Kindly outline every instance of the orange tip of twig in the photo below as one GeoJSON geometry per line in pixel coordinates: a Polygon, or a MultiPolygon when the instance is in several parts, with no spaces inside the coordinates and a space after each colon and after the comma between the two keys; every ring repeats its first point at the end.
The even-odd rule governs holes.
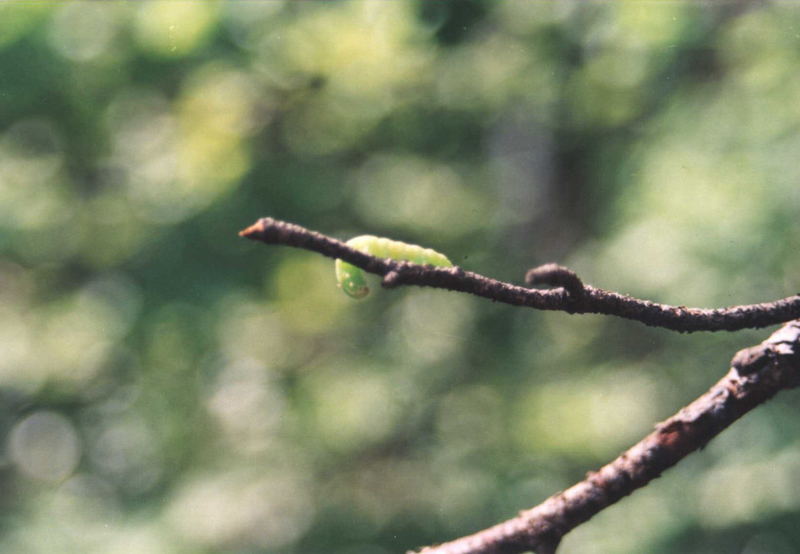
{"type": "Polygon", "coordinates": [[[242,230],[238,233],[240,237],[250,238],[254,238],[254,236],[263,231],[263,227],[259,221],[252,225],[242,230]]]}

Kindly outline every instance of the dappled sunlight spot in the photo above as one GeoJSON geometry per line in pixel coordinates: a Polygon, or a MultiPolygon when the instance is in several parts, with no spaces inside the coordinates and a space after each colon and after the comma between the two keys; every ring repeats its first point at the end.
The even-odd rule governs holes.
{"type": "MultiPolygon", "coordinates": [[[[776,150],[775,145],[795,138],[794,131],[800,122],[800,107],[793,102],[800,92],[800,77],[794,72],[780,80],[780,84],[768,91],[742,95],[738,114],[739,124],[742,131],[741,141],[749,148],[759,152],[760,156],[755,159],[758,169],[770,171],[764,180],[772,184],[791,171],[795,170],[792,155],[784,157],[776,150]],[[742,126],[743,118],[747,123],[742,126]]],[[[800,58],[796,61],[791,61],[792,67],[800,62],[800,58]]],[[[796,179],[792,178],[792,183],[796,183],[796,179]]],[[[795,145],[791,145],[792,153],[795,145]]]]}
{"type": "Polygon", "coordinates": [[[619,91],[639,87],[647,75],[648,67],[646,53],[638,49],[622,51],[616,50],[604,52],[592,57],[584,67],[583,72],[589,81],[596,86],[603,86],[610,87],[619,91]]]}
{"type": "Polygon", "coordinates": [[[310,398],[313,412],[316,431],[323,443],[333,450],[347,452],[363,448],[383,439],[392,431],[400,414],[400,405],[388,375],[370,370],[347,370],[345,368],[325,371],[321,369],[310,375],[302,383],[310,398]]]}
{"type": "Polygon", "coordinates": [[[112,534],[100,546],[102,554],[174,554],[179,547],[176,543],[175,537],[170,535],[158,522],[152,521],[143,522],[131,521],[114,529],[112,534]]]}
{"type": "Polygon", "coordinates": [[[768,197],[769,193],[757,172],[746,162],[732,153],[725,155],[701,150],[699,144],[687,144],[685,139],[676,137],[657,148],[651,149],[643,167],[638,192],[623,199],[628,214],[646,214],[668,218],[674,225],[690,227],[706,241],[720,235],[735,237],[755,228],[762,223],[766,213],[752,208],[768,197]],[[741,190],[747,190],[748,194],[741,194],[741,190]]]}
{"type": "Polygon", "coordinates": [[[31,372],[28,363],[35,349],[35,343],[31,319],[23,311],[4,305],[0,305],[0,382],[3,386],[27,389],[34,389],[38,387],[44,377],[39,373],[31,372]]]}
{"type": "Polygon", "coordinates": [[[32,391],[38,388],[42,380],[42,374],[29,371],[28,363],[35,349],[35,328],[36,317],[31,309],[33,300],[33,272],[18,265],[5,261],[0,261],[0,385],[4,387],[32,391]]]}
{"type": "Polygon", "coordinates": [[[300,253],[288,256],[278,267],[271,267],[269,273],[272,287],[274,291],[275,305],[283,324],[290,330],[305,334],[326,333],[340,323],[346,309],[353,306],[354,302],[345,296],[336,285],[333,261],[313,254],[300,253]]]}
{"type": "Polygon", "coordinates": [[[74,198],[60,176],[47,181],[26,178],[32,175],[26,173],[26,169],[10,160],[0,160],[0,171],[4,176],[15,175],[10,179],[2,179],[3,183],[0,187],[0,200],[4,226],[11,226],[23,231],[41,231],[49,225],[63,224],[68,222],[75,206],[74,198]],[[25,181],[23,186],[20,181],[25,181]]]}
{"type": "Polygon", "coordinates": [[[531,2],[527,0],[510,0],[496,4],[493,8],[494,17],[507,29],[513,33],[528,34],[545,31],[552,26],[562,24],[571,15],[575,12],[580,4],[569,2],[531,2]]]}
{"type": "Polygon", "coordinates": [[[256,94],[255,85],[239,72],[206,68],[189,81],[174,109],[161,95],[146,90],[126,93],[113,100],[106,114],[114,146],[110,170],[120,169],[119,176],[138,215],[157,223],[174,223],[201,211],[234,187],[237,181],[250,166],[250,158],[243,141],[244,135],[254,132],[260,124],[252,112],[256,94]]]}
{"type": "Polygon", "coordinates": [[[474,314],[473,306],[468,297],[444,294],[440,291],[414,288],[408,291],[401,300],[394,304],[388,322],[390,326],[386,333],[399,359],[425,365],[437,363],[457,353],[464,348],[466,342],[471,334],[474,314]]]}
{"type": "Polygon", "coordinates": [[[797,476],[800,472],[800,449],[795,445],[784,450],[777,455],[770,455],[768,459],[747,463],[739,463],[735,461],[715,467],[708,471],[698,485],[698,501],[694,504],[695,517],[711,528],[729,528],[761,520],[772,515],[796,512],[800,505],[800,500],[797,494],[797,476]]]}
{"type": "Polygon", "coordinates": [[[663,2],[656,4],[633,2],[622,2],[607,5],[604,17],[593,28],[596,33],[586,33],[590,46],[603,46],[609,43],[632,47],[659,49],[681,40],[681,35],[685,32],[687,25],[687,13],[693,6],[679,2],[663,2]]]}
{"type": "Polygon", "coordinates": [[[40,230],[46,227],[65,223],[73,212],[75,203],[63,172],[63,146],[59,131],[50,120],[36,118],[18,121],[5,131],[0,138],[0,225],[26,230],[40,230]]]}
{"type": "Polygon", "coordinates": [[[277,386],[266,367],[254,361],[242,360],[226,366],[218,376],[206,400],[207,409],[219,425],[228,448],[240,453],[251,454],[265,451],[273,442],[274,434],[278,430],[286,410],[284,394],[277,386]]]}
{"type": "MultiPolygon", "coordinates": [[[[282,90],[294,90],[296,95],[300,91],[299,98],[306,100],[310,98],[304,93],[318,90],[317,85],[320,84],[319,76],[306,75],[298,71],[284,59],[285,42],[285,35],[277,30],[285,28],[284,20],[279,20],[273,27],[261,28],[257,27],[254,32],[249,33],[248,43],[251,54],[249,70],[263,82],[265,87],[278,93],[282,90]]],[[[289,114],[291,110],[282,110],[283,115],[289,114]]]]}
{"type": "Polygon", "coordinates": [[[323,84],[321,89],[288,112],[283,127],[284,138],[289,148],[301,155],[328,155],[351,147],[375,126],[382,117],[398,104],[407,102],[419,82],[426,79],[430,56],[422,46],[409,4],[399,3],[366,3],[334,4],[313,10],[284,29],[279,35],[265,37],[261,47],[263,60],[258,67],[273,80],[318,80],[323,84]]]}
{"type": "Polygon", "coordinates": [[[636,288],[643,292],[641,285],[649,282],[654,286],[681,293],[680,303],[705,305],[710,302],[721,301],[731,291],[717,286],[721,279],[730,280],[724,275],[730,267],[748,263],[763,247],[763,235],[769,211],[756,208],[770,202],[770,188],[762,186],[764,178],[744,159],[732,152],[727,155],[714,155],[699,145],[693,149],[688,145],[669,142],[660,148],[652,148],[637,180],[641,183],[634,193],[621,197],[619,204],[623,217],[629,221],[606,246],[607,256],[602,261],[610,268],[617,264],[617,271],[623,279],[636,282],[636,288]],[[722,262],[715,265],[708,263],[710,259],[722,262]]]}
{"type": "Polygon", "coordinates": [[[18,471],[31,478],[49,482],[60,482],[70,476],[77,466],[81,455],[81,447],[79,438],[71,422],[61,415],[54,412],[39,411],[16,423],[10,433],[8,445],[10,456],[18,471]]]}
{"type": "Polygon", "coordinates": [[[151,490],[157,485],[164,471],[164,463],[162,452],[157,449],[158,441],[153,428],[142,418],[133,413],[125,413],[104,418],[100,427],[88,437],[88,457],[95,471],[109,479],[119,489],[128,494],[143,494],[151,490]]]}
{"type": "Polygon", "coordinates": [[[438,100],[446,106],[464,109],[498,109],[505,105],[522,100],[532,108],[546,109],[556,98],[557,91],[556,66],[544,56],[522,43],[507,36],[489,35],[482,40],[467,43],[443,56],[438,65],[438,76],[435,83],[438,100]]]}
{"type": "MultiPolygon", "coordinates": [[[[120,510],[113,498],[113,491],[100,480],[86,475],[76,475],[55,490],[49,489],[42,494],[27,498],[25,525],[10,525],[0,540],[0,549],[4,552],[23,552],[27,554],[52,554],[58,552],[79,552],[89,554],[126,554],[131,551],[121,550],[118,541],[126,536],[125,529],[120,522],[120,510]]],[[[156,549],[137,551],[150,554],[175,553],[174,543],[171,550],[156,549]]]]}
{"type": "Polygon", "coordinates": [[[116,281],[112,278],[103,285],[101,281],[96,282],[98,289],[91,284],[79,292],[55,302],[38,312],[36,331],[39,337],[38,346],[28,362],[30,371],[38,372],[42,377],[63,384],[80,385],[93,378],[99,373],[119,340],[126,332],[138,310],[130,304],[131,310],[126,312],[120,303],[137,302],[135,286],[123,281],[116,281]],[[103,291],[105,285],[112,289],[103,291]]]}
{"type": "Polygon", "coordinates": [[[143,291],[135,281],[127,273],[119,272],[107,272],[105,273],[96,273],[93,279],[84,286],[79,293],[79,300],[83,302],[99,302],[109,310],[113,312],[113,316],[107,315],[101,318],[107,338],[118,339],[125,335],[138,318],[142,306],[143,296],[143,291]]]}
{"type": "MultiPolygon", "coordinates": [[[[481,228],[485,223],[482,218],[469,216],[481,212],[485,207],[485,200],[479,192],[466,184],[458,169],[443,163],[415,156],[377,155],[368,160],[356,173],[357,186],[356,207],[364,220],[376,226],[395,226],[437,236],[455,236],[481,228]]],[[[441,250],[436,244],[423,246],[441,250]]]]}
{"type": "Polygon", "coordinates": [[[81,424],[89,442],[101,433],[104,428],[103,425],[106,419],[113,422],[118,421],[120,417],[126,417],[132,414],[131,410],[135,409],[136,403],[141,397],[143,390],[141,384],[124,385],[120,384],[117,388],[83,409],[81,413],[81,424]]]}
{"type": "Polygon", "coordinates": [[[77,3],[70,2],[64,4],[55,11],[50,23],[49,34],[50,44],[60,55],[72,61],[83,62],[108,54],[120,29],[120,16],[125,8],[118,4],[105,2],[77,3]]]}
{"type": "Polygon", "coordinates": [[[233,40],[243,48],[252,48],[266,34],[271,30],[271,25],[278,23],[277,16],[280,15],[286,4],[285,0],[271,0],[267,2],[224,2],[222,6],[221,22],[228,29],[233,40]]]}
{"type": "Polygon", "coordinates": [[[307,156],[320,156],[333,154],[349,148],[360,140],[372,129],[384,112],[380,104],[366,104],[361,101],[327,94],[309,101],[287,113],[282,129],[285,143],[296,154],[307,156]]]}
{"type": "MultiPolygon", "coordinates": [[[[638,169],[642,165],[652,163],[664,154],[687,156],[693,160],[707,155],[711,165],[727,159],[749,168],[755,159],[750,153],[740,151],[742,147],[749,148],[756,145],[753,141],[759,135],[751,133],[752,112],[748,105],[751,101],[740,87],[705,84],[675,94],[663,113],[656,117],[650,125],[648,141],[635,145],[626,166],[638,169]]],[[[644,176],[637,172],[633,177],[644,176]]]]}
{"type": "Polygon", "coordinates": [[[774,87],[780,87],[786,80],[796,76],[796,67],[800,59],[797,54],[800,43],[800,39],[794,29],[800,22],[793,10],[755,10],[732,19],[726,26],[718,41],[717,51],[722,60],[728,67],[736,81],[755,90],[752,94],[762,94],[774,87]],[[794,25],[788,24],[787,18],[794,21],[794,25]]]}
{"type": "Polygon", "coordinates": [[[80,234],[82,241],[80,253],[83,260],[98,269],[119,265],[130,259],[140,251],[152,237],[155,228],[131,209],[129,197],[122,191],[116,189],[100,192],[87,201],[86,208],[79,213],[78,220],[83,230],[80,234]]]}
{"type": "Polygon", "coordinates": [[[122,513],[116,500],[113,488],[104,481],[88,474],[76,474],[56,489],[48,489],[33,499],[29,506],[30,514],[25,525],[15,529],[10,538],[17,547],[9,550],[13,552],[39,553],[44,554],[60,552],[106,552],[102,545],[115,536],[119,528],[122,513]]]}
{"type": "Polygon", "coordinates": [[[252,360],[264,365],[266,372],[283,366],[290,352],[296,345],[286,333],[280,314],[274,305],[266,302],[261,298],[244,295],[232,295],[223,299],[219,306],[216,333],[220,351],[227,360],[252,360]]]}
{"type": "Polygon", "coordinates": [[[309,484],[303,476],[289,469],[265,473],[260,467],[257,471],[236,470],[197,476],[187,481],[176,491],[166,513],[167,519],[179,534],[195,544],[212,549],[231,548],[265,548],[274,549],[289,546],[304,534],[311,521],[314,505],[310,493],[309,484]]]}
{"type": "MultiPolygon", "coordinates": [[[[676,103],[676,120],[671,124],[676,143],[691,135],[693,143],[707,147],[714,146],[713,150],[740,165],[745,165],[750,170],[769,170],[772,175],[767,176],[771,184],[793,169],[791,156],[782,155],[778,148],[794,138],[793,131],[800,120],[800,106],[792,100],[800,94],[800,77],[793,69],[800,60],[800,56],[791,56],[782,50],[773,56],[762,58],[755,67],[740,67],[740,62],[732,62],[731,74],[740,77],[723,87],[711,87],[688,98],[687,106],[676,103]]],[[[795,145],[789,144],[788,148],[793,152],[795,145]]]]}
{"type": "Polygon", "coordinates": [[[646,292],[648,283],[655,287],[680,293],[680,304],[706,305],[710,302],[721,301],[732,291],[718,286],[719,280],[730,281],[726,273],[730,267],[747,264],[763,247],[763,232],[769,224],[769,210],[757,208],[772,202],[772,189],[763,185],[765,178],[751,158],[725,146],[727,139],[714,133],[712,122],[686,123],[700,128],[687,143],[685,132],[667,137],[646,151],[631,194],[621,196],[617,203],[620,216],[619,223],[626,223],[606,245],[606,255],[599,258],[610,272],[613,268],[624,284],[614,288],[636,294],[646,292]],[[717,264],[709,264],[709,260],[717,260],[717,264]]]}
{"type": "Polygon", "coordinates": [[[384,3],[358,2],[331,5],[308,13],[305,17],[299,18],[282,33],[284,39],[282,53],[290,66],[311,75],[323,77],[333,90],[354,97],[374,100],[391,93],[394,87],[408,89],[423,76],[428,58],[424,48],[423,36],[419,33],[410,4],[398,2],[384,3]]]}
{"type": "Polygon", "coordinates": [[[667,400],[659,387],[659,381],[647,374],[647,367],[642,365],[631,370],[611,372],[607,375],[598,376],[596,385],[583,400],[589,400],[590,413],[587,423],[594,440],[599,444],[607,445],[604,450],[610,455],[614,449],[627,447],[651,430],[653,421],[658,419],[660,405],[667,400]]]}
{"type": "Polygon", "coordinates": [[[605,458],[617,454],[619,450],[628,446],[648,431],[660,413],[658,408],[661,398],[655,380],[649,376],[629,371],[608,372],[601,375],[584,375],[579,381],[567,381],[535,384],[518,398],[517,415],[513,437],[523,448],[544,454],[571,455],[594,458],[605,458]]]}
{"type": "MultiPolygon", "coordinates": [[[[654,293],[672,290],[681,290],[680,303],[687,304],[703,298],[688,298],[688,291],[694,286],[705,286],[698,277],[698,262],[685,247],[683,233],[687,232],[683,227],[675,225],[662,218],[645,218],[625,227],[603,246],[603,255],[594,255],[594,284],[623,293],[651,298],[654,293]]],[[[594,250],[594,246],[588,244],[587,249],[594,250]]]]}
{"type": "Polygon", "coordinates": [[[793,71],[800,59],[786,50],[782,48],[770,54],[758,53],[756,58],[749,60],[737,60],[732,72],[740,83],[755,90],[750,94],[764,94],[775,88],[783,86],[787,79],[795,79],[797,74],[793,71]]]}
{"type": "Polygon", "coordinates": [[[164,388],[168,383],[175,387],[181,382],[185,382],[188,373],[195,370],[196,361],[203,351],[199,348],[201,340],[197,333],[200,323],[209,315],[205,309],[187,303],[173,302],[162,307],[153,315],[149,326],[145,358],[147,368],[153,372],[153,376],[164,388]]]}
{"type": "Polygon", "coordinates": [[[567,89],[574,112],[572,116],[576,121],[611,126],[620,126],[640,114],[647,97],[641,83],[647,77],[648,63],[647,52],[640,49],[630,49],[623,52],[611,50],[589,58],[585,65],[571,76],[567,89]]]}
{"type": "Polygon", "coordinates": [[[87,504],[97,507],[111,508],[93,495],[74,490],[73,483],[86,479],[81,476],[74,476],[55,490],[49,486],[42,494],[27,498],[25,525],[10,525],[0,540],[0,549],[4,552],[24,552],[28,554],[44,554],[74,551],[90,552],[100,539],[98,528],[106,527],[103,538],[110,534],[111,519],[108,513],[99,514],[95,512],[93,521],[86,517],[87,504]]]}
{"type": "Polygon", "coordinates": [[[235,182],[250,168],[250,156],[244,144],[235,138],[211,132],[189,132],[182,136],[178,152],[179,169],[178,174],[179,179],[174,183],[171,196],[189,203],[194,212],[204,208],[224,193],[233,189],[235,182]]]}
{"type": "Polygon", "coordinates": [[[175,58],[185,56],[203,45],[210,36],[217,22],[219,2],[212,0],[201,2],[175,2],[164,0],[157,0],[140,3],[135,21],[135,35],[139,43],[145,50],[166,58],[175,58]]]}
{"type": "Polygon", "coordinates": [[[39,364],[41,343],[37,334],[39,327],[39,320],[35,312],[28,304],[16,305],[12,303],[0,304],[0,386],[19,393],[31,393],[39,389],[48,377],[48,373],[39,364]]]}
{"type": "Polygon", "coordinates": [[[257,110],[258,86],[244,73],[220,66],[207,66],[196,72],[186,84],[176,108],[178,125],[177,170],[178,181],[175,186],[183,197],[196,205],[195,209],[203,208],[223,194],[233,189],[237,181],[251,166],[250,156],[244,139],[261,128],[265,122],[265,115],[257,110]]]}
{"type": "Polygon", "coordinates": [[[257,113],[256,109],[260,94],[259,85],[247,73],[221,65],[211,64],[194,72],[185,84],[185,90],[178,107],[179,118],[182,126],[190,133],[203,131],[239,137],[256,133],[264,123],[263,114],[257,113]]]}
{"type": "Polygon", "coordinates": [[[140,89],[133,88],[122,90],[109,104],[105,114],[105,122],[111,137],[114,154],[120,157],[114,161],[125,167],[132,169],[147,159],[162,151],[175,141],[176,125],[168,102],[164,95],[153,89],[140,89]]]}
{"type": "Polygon", "coordinates": [[[14,42],[21,37],[26,36],[35,25],[48,16],[57,2],[1,2],[0,7],[0,49],[14,42]]]}
{"type": "Polygon", "coordinates": [[[106,114],[112,144],[111,169],[120,169],[118,177],[125,189],[129,201],[138,215],[151,221],[159,222],[182,219],[193,212],[192,207],[176,184],[178,180],[178,158],[177,147],[179,130],[175,119],[165,98],[159,94],[148,90],[126,90],[111,102],[106,114]]]}

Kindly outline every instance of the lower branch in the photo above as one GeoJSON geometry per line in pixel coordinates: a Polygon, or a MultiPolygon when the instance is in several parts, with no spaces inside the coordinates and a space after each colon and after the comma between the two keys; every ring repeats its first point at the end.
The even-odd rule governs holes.
{"type": "Polygon", "coordinates": [[[656,430],[613,461],[596,472],[588,474],[586,479],[551,497],[538,506],[520,513],[517,517],[474,534],[440,545],[423,548],[419,554],[511,554],[535,550],[540,553],[553,552],[564,535],[605,508],[650,482],[692,452],[700,448],[739,418],[783,389],[800,386],[800,319],[786,324],[759,345],[742,350],[734,357],[730,371],[705,394],[659,425],[656,430]]]}

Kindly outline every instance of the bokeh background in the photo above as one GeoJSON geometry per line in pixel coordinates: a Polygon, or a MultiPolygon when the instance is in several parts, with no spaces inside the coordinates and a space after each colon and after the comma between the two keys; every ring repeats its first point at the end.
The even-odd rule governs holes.
{"type": "MultiPolygon", "coordinates": [[[[0,15],[0,551],[26,553],[207,553],[388,554],[470,533],[532,506],[606,462],[721,377],[736,350],[762,340],[770,331],[682,335],[608,317],[539,313],[453,293],[423,289],[377,290],[364,301],[349,300],[335,286],[332,261],[308,252],[247,242],[236,231],[269,214],[345,239],[366,232],[434,247],[467,269],[519,283],[530,266],[552,261],[572,266],[588,283],[663,302],[708,307],[773,300],[800,289],[800,8],[788,3],[429,1],[195,1],[160,2],[1,2],[0,15]]],[[[800,551],[800,441],[797,393],[784,393],[650,485],[567,536],[560,553],[788,553],[800,551]]]]}

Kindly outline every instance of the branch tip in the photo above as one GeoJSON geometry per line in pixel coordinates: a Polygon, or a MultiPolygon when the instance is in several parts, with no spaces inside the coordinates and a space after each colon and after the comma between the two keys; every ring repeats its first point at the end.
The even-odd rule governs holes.
{"type": "Polygon", "coordinates": [[[263,220],[258,220],[257,222],[238,232],[239,236],[253,240],[258,240],[258,235],[264,231],[264,226],[262,223],[263,220]]]}

